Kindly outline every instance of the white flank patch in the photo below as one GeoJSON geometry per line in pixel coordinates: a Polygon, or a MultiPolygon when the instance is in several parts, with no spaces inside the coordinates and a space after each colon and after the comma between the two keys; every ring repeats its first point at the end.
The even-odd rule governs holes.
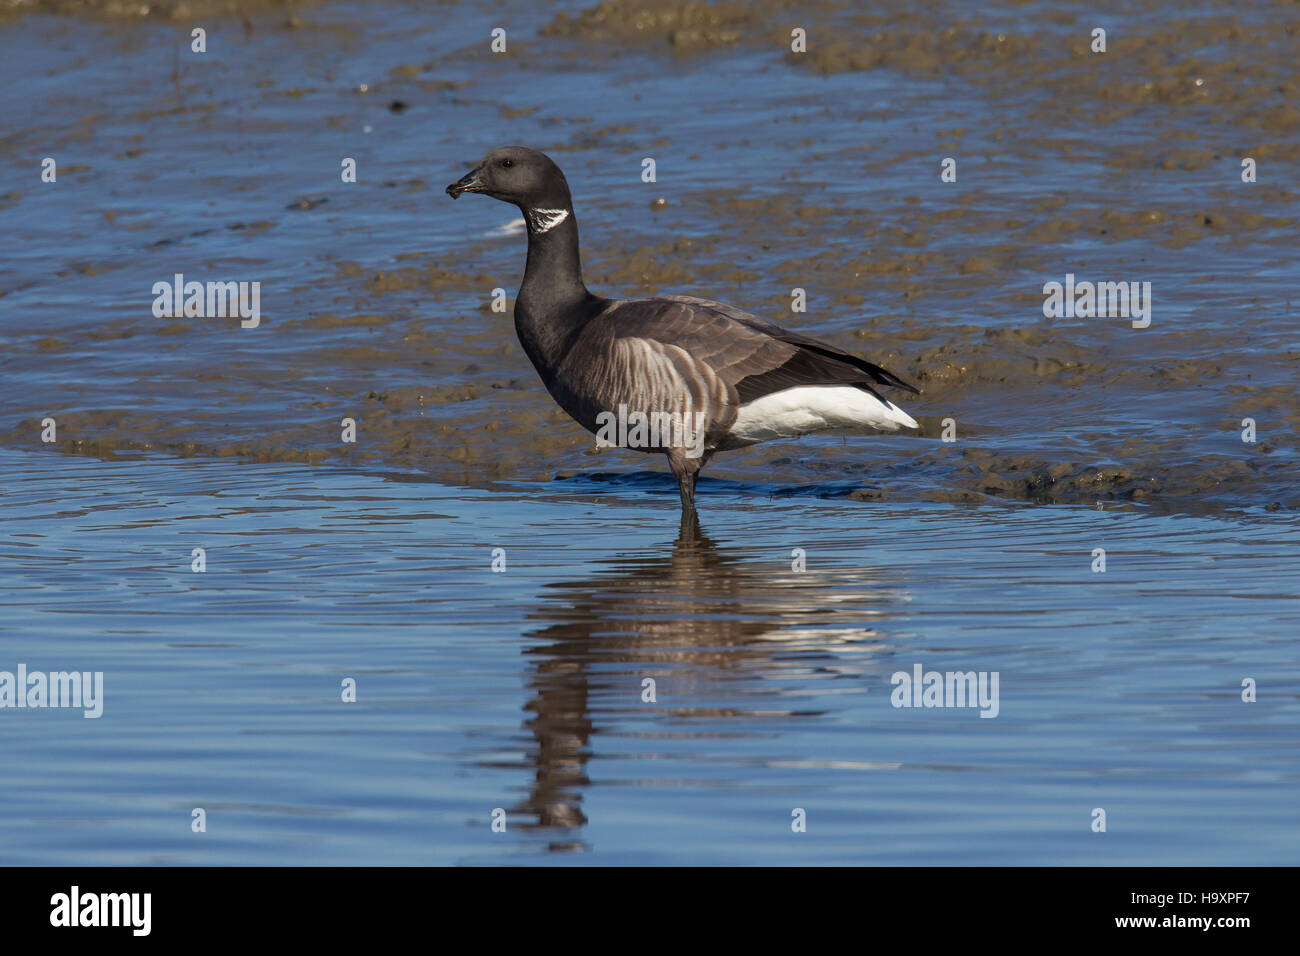
{"type": "Polygon", "coordinates": [[[545,233],[567,219],[569,215],[568,209],[533,209],[526,212],[529,221],[536,233],[545,233]]]}
{"type": "Polygon", "coordinates": [[[889,402],[880,400],[863,390],[850,386],[801,386],[770,394],[741,406],[736,421],[730,430],[733,436],[752,442],[799,436],[806,433],[830,429],[871,427],[880,430],[894,431],[901,427],[918,427],[917,423],[905,412],[889,402]]]}

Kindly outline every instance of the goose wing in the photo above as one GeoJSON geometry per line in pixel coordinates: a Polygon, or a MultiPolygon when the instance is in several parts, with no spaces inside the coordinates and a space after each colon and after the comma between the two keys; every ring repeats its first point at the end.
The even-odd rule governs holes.
{"type": "MultiPolygon", "coordinates": [[[[740,405],[794,387],[851,385],[880,398],[873,385],[895,386],[914,393],[918,390],[881,367],[835,347],[768,323],[750,314],[718,302],[686,296],[671,296],[644,300],[613,301],[587,325],[581,337],[601,340],[607,349],[627,353],[632,363],[639,354],[648,372],[666,362],[679,374],[702,383],[715,376],[740,405]]],[[[624,367],[623,381],[645,380],[632,367],[624,367]]]]}

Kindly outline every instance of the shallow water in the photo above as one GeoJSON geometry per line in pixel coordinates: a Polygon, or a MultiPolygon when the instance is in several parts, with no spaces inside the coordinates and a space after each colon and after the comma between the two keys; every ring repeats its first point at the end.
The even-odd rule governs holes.
{"type": "Polygon", "coordinates": [[[1222,15],[1142,1],[1105,13],[1112,52],[1087,54],[1093,14],[1059,3],[885,5],[867,15],[834,3],[685,5],[559,5],[568,17],[527,4],[268,4],[231,0],[248,18],[207,13],[209,53],[188,53],[189,16],[56,15],[58,0],[0,19],[0,78],[11,91],[0,110],[0,669],[104,671],[105,713],[0,709],[0,860],[12,863],[1295,863],[1300,846],[1297,480],[1296,192],[1283,168],[1300,144],[1295,6],[1264,4],[1222,15]],[[480,196],[450,202],[441,188],[503,141],[551,151],[573,184],[589,285],[604,294],[708,294],[868,356],[925,389],[899,402],[923,424],[920,436],[814,437],[718,457],[701,482],[704,540],[678,542],[676,492],[657,459],[603,451],[552,406],[490,294],[518,287],[525,240],[500,231],[516,212],[480,196]],[[1042,283],[1066,277],[1152,282],[1153,322],[1043,318],[1042,283]],[[262,282],[262,322],[152,316],[153,283],[185,277],[262,282]],[[1000,710],[893,708],[890,675],[916,666],[1000,674],[1000,710]],[[789,54],[790,25],[808,26],[809,54],[789,54]],[[489,30],[507,26],[510,53],[487,53],[489,30]],[[1241,156],[1259,160],[1259,182],[1240,182],[1241,156]],[[358,159],[359,183],[340,182],[342,157],[358,159]],[[43,156],[58,158],[57,184],[38,179],[43,156]],[[952,155],[959,181],[939,183],[939,159],[952,155]],[[807,289],[809,312],[790,313],[791,288],[807,289]],[[357,444],[339,442],[342,417],[358,421],[357,444]],[[640,182],[642,158],[656,158],[658,183],[640,182]],[[207,833],[190,832],[193,808],[208,811],[207,833]],[[357,680],[357,703],[339,700],[344,678],[357,680]],[[1093,808],[1107,810],[1107,833],[1091,832],[1093,808]]]}
{"type": "Polygon", "coordinates": [[[1300,679],[1294,644],[1300,605],[1275,582],[1296,577],[1300,529],[1272,518],[1161,517],[1062,507],[867,504],[777,497],[757,509],[752,491],[705,484],[704,540],[674,544],[672,495],[586,486],[539,498],[451,489],[404,475],[150,458],[112,463],[4,452],[2,571],[4,668],[103,671],[104,715],[92,721],[73,711],[6,711],[0,734],[5,760],[0,842],[9,863],[464,863],[469,862],[1294,863],[1300,844],[1295,811],[1300,679]],[[999,672],[999,714],[891,706],[892,673],[923,669],[999,672]],[[192,808],[207,810],[207,833],[189,832],[192,808]],[[1240,701],[1245,677],[1258,681],[1258,703],[1240,701]],[[807,833],[790,831],[792,809],[807,811],[807,833]],[[1107,833],[1090,832],[1095,807],[1107,810],[1107,833]],[[357,680],[357,703],[341,702],[341,681],[357,680]],[[1093,573],[1093,548],[1107,549],[1107,571],[1093,573]],[[194,547],[206,549],[206,572],[190,569],[194,547]],[[506,810],[506,833],[489,828],[495,808],[506,810]],[[656,681],[656,703],[641,700],[644,678],[656,681]],[[792,571],[792,549],[805,549],[806,571],[792,571]],[[505,571],[492,572],[493,548],[505,549],[505,571]]]}

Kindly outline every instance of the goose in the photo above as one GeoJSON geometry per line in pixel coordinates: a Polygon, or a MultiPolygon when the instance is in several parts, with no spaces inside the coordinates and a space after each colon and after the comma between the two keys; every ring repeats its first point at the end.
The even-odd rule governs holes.
{"type": "Polygon", "coordinates": [[[445,188],[452,200],[465,193],[480,193],[519,207],[528,233],[527,262],[514,309],[515,328],[523,348],[555,402],[580,425],[597,435],[598,442],[665,454],[678,484],[683,516],[694,515],[697,475],[716,453],[829,429],[873,429],[885,431],[919,427],[908,414],[881,395],[875,385],[920,392],[883,368],[833,346],[780,327],[734,307],[708,299],[679,295],[632,300],[604,298],[589,292],[582,279],[578,226],[567,181],[557,164],[544,153],[520,146],[495,149],[467,174],[445,188]]]}

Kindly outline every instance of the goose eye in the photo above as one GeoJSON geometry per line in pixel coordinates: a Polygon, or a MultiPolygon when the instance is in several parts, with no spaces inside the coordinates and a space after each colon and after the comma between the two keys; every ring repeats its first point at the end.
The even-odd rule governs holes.
{"type": "Polygon", "coordinates": [[[510,168],[514,165],[512,160],[506,159],[501,162],[501,166],[504,168],[510,168]]]}

